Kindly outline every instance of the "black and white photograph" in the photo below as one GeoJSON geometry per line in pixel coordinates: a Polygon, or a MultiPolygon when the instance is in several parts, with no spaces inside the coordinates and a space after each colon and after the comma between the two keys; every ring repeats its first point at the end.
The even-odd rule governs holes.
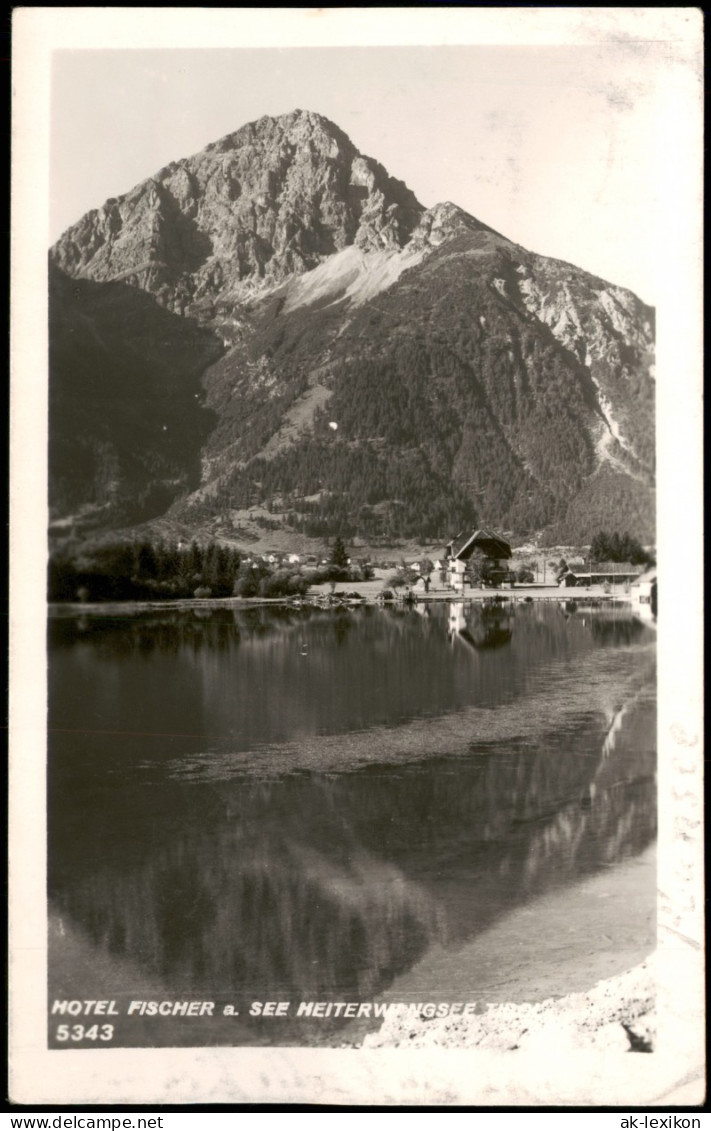
{"type": "Polygon", "coordinates": [[[15,1097],[21,1103],[304,1102],[540,1106],[704,1103],[700,279],[701,16],[693,9],[64,9],[16,10],[13,199],[11,714],[11,1033],[15,1097]]]}

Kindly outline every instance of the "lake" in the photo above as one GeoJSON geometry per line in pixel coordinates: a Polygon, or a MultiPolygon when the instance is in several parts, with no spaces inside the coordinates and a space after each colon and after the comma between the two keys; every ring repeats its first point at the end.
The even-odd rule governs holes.
{"type": "MultiPolygon", "coordinates": [[[[583,987],[640,959],[654,947],[656,799],[656,630],[621,607],[585,611],[560,602],[493,602],[384,609],[254,608],[148,612],[123,617],[54,615],[49,622],[49,1001],[111,1001],[111,1045],[350,1044],[377,1022],[365,1012],[333,1010],[333,1003],[531,1000],[583,987]],[[280,1016],[251,1016],[252,1002],[289,1003],[280,1016]],[[296,1015],[301,1003],[332,1003],[328,1016],[296,1015]],[[152,1013],[140,1002],[178,1003],[178,1012],[152,1013]],[[584,884],[602,876],[593,906],[584,884]],[[187,1002],[213,1003],[187,1012],[187,1002]]],[[[88,1018],[49,1013],[50,1045],[69,1048],[59,1022],[82,1022],[79,1046],[101,1043],[88,1018]]]]}

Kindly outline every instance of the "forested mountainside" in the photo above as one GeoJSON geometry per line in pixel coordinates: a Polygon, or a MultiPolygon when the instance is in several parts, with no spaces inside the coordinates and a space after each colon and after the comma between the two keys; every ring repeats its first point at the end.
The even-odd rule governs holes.
{"type": "Polygon", "coordinates": [[[342,131],[319,115],[300,111],[250,124],[82,218],[50,252],[50,500],[53,531],[82,537],[169,515],[191,529],[238,541],[245,512],[269,513],[269,521],[314,536],[441,538],[469,523],[494,525],[521,535],[544,530],[563,539],[583,539],[611,522],[648,542],[654,535],[654,313],[632,294],[570,265],[528,252],[449,202],[425,210],[409,189],[356,149],[342,131]]]}

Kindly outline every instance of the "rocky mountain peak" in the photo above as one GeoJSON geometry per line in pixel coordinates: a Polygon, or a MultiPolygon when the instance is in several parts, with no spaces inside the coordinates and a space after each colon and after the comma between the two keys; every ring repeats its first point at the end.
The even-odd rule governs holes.
{"type": "Polygon", "coordinates": [[[450,201],[443,201],[424,211],[410,242],[409,249],[414,252],[423,249],[431,249],[460,236],[469,236],[469,246],[480,250],[485,247],[492,249],[498,246],[513,247],[510,241],[450,201]]]}
{"type": "Polygon", "coordinates": [[[307,110],[297,109],[288,113],[277,116],[265,115],[253,122],[246,124],[234,133],[227,136],[212,145],[207,146],[205,152],[215,149],[222,151],[258,141],[277,143],[285,136],[292,145],[310,144],[325,155],[335,156],[340,150],[354,155],[357,151],[351,141],[342,129],[323,115],[307,110]]]}
{"type": "Polygon", "coordinates": [[[103,281],[123,280],[154,294],[165,307],[183,314],[193,301],[209,301],[224,292],[238,294],[313,269],[328,256],[352,244],[364,250],[402,247],[409,239],[424,210],[412,192],[374,160],[360,153],[344,132],[326,118],[311,111],[297,110],[277,117],[264,117],[211,144],[195,156],[172,163],[122,197],[107,201],[100,209],[90,212],[62,236],[51,251],[52,261],[68,274],[103,281]]]}
{"type": "Polygon", "coordinates": [[[285,115],[261,118],[161,170],[126,194],[85,215],[51,249],[51,507],[56,530],[106,528],[161,518],[232,539],[255,533],[251,517],[255,508],[309,537],[340,532],[378,537],[439,537],[472,523],[579,540],[613,520],[646,540],[652,537],[654,444],[653,313],[633,295],[570,265],[526,251],[448,200],[425,210],[408,188],[359,151],[341,129],[319,114],[297,109],[285,115]]]}

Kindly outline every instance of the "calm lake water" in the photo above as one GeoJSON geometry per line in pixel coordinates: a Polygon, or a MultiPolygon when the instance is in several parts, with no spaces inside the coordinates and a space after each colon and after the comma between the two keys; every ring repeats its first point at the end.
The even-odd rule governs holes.
{"type": "MultiPolygon", "coordinates": [[[[49,794],[50,999],[113,1000],[113,1044],[338,1044],[349,1039],[343,1020],[314,1021],[294,1016],[299,1002],[377,1002],[396,982],[418,1001],[457,1000],[457,955],[522,908],[540,906],[542,898],[579,890],[586,879],[640,857],[655,839],[655,630],[623,609],[569,612],[563,604],[439,604],[407,610],[221,609],[111,617],[57,617],[50,620],[49,794]],[[214,1016],[151,1017],[127,1010],[129,1000],[215,1001],[214,1016]],[[435,952],[448,957],[449,985],[418,982],[418,972],[435,952]],[[250,1018],[252,1001],[290,1002],[284,1018],[250,1018]]],[[[652,884],[628,914],[627,933],[643,947],[655,909],[652,884]]],[[[484,965],[466,971],[466,1001],[493,990],[484,965]]],[[[50,1043],[56,1044],[56,1016],[50,1018],[50,1043]]]]}

